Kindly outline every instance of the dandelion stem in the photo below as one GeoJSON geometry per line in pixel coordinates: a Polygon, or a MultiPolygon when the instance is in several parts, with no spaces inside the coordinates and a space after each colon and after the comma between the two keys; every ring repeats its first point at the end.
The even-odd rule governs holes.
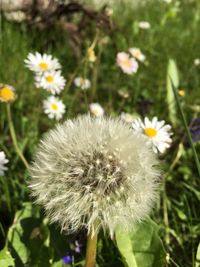
{"type": "Polygon", "coordinates": [[[87,242],[86,255],[85,267],[94,267],[95,265],[96,259],[96,255],[97,239],[97,235],[99,234],[95,233],[96,234],[89,233],[87,238],[87,242]]]}
{"type": "Polygon", "coordinates": [[[10,133],[13,143],[13,144],[18,155],[21,159],[27,169],[29,169],[29,165],[22,152],[19,147],[17,140],[15,131],[11,115],[10,104],[5,105],[7,106],[7,114],[9,127],[10,133]]]}

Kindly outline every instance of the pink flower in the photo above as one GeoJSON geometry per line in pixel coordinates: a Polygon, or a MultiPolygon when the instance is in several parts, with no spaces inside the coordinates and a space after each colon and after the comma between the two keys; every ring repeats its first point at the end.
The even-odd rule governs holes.
{"type": "Polygon", "coordinates": [[[119,65],[123,72],[130,75],[130,74],[135,73],[136,73],[138,68],[138,64],[136,60],[135,59],[135,58],[130,57],[128,53],[123,52],[119,52],[118,54],[117,52],[117,59],[116,57],[117,65],[119,65]]]}

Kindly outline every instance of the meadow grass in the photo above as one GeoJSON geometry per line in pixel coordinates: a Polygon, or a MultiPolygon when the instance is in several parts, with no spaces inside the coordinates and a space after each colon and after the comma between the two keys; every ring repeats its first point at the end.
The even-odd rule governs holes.
{"type": "MultiPolygon", "coordinates": [[[[88,104],[92,102],[99,102],[104,108],[107,115],[118,116],[122,111],[138,115],[151,117],[156,116],[161,120],[163,119],[170,123],[169,116],[169,106],[167,102],[166,77],[169,58],[174,58],[178,67],[180,83],[178,89],[182,89],[186,92],[184,97],[178,97],[188,124],[195,118],[199,116],[200,108],[200,66],[194,66],[194,58],[200,58],[200,6],[199,1],[181,1],[179,5],[165,3],[161,1],[151,1],[134,9],[129,8],[122,3],[121,6],[115,7],[112,19],[115,26],[112,31],[98,29],[99,40],[107,40],[104,44],[98,43],[96,49],[98,56],[97,63],[92,67],[80,63],[87,50],[98,32],[94,23],[84,30],[80,46],[81,58],[77,59],[74,55],[69,42],[69,35],[56,26],[46,30],[39,30],[33,27],[29,27],[23,23],[19,24],[7,21],[2,17],[0,37],[0,82],[13,85],[16,89],[17,99],[11,106],[12,119],[16,130],[18,143],[26,158],[30,162],[42,134],[55,125],[55,121],[51,121],[43,112],[42,103],[47,93],[35,88],[32,73],[26,69],[23,62],[29,52],[39,51],[53,54],[61,61],[63,73],[68,82],[66,90],[61,93],[61,97],[66,105],[66,113],[63,119],[71,118],[79,114],[88,112],[88,104]],[[146,56],[147,63],[141,64],[137,74],[130,76],[122,73],[115,63],[116,54],[120,51],[126,51],[132,46],[139,47],[146,56]],[[74,86],[72,82],[74,75],[85,76],[92,81],[92,88],[85,95],[74,86]],[[138,21],[149,21],[152,27],[147,30],[139,29],[137,25],[138,21]],[[129,93],[128,99],[122,98],[118,93],[121,88],[129,93]]],[[[161,159],[165,179],[163,189],[155,211],[152,217],[161,227],[160,233],[165,249],[171,258],[167,266],[197,267],[196,256],[199,239],[200,227],[200,211],[199,207],[200,195],[199,187],[200,182],[192,151],[186,136],[184,126],[180,115],[177,110],[177,125],[173,125],[173,145],[161,159]]],[[[0,237],[0,245],[3,249],[7,232],[12,223],[15,214],[21,207],[24,202],[30,201],[29,192],[27,185],[29,178],[28,173],[15,150],[10,136],[5,103],[0,103],[0,147],[6,154],[9,161],[9,169],[4,177],[0,178],[0,237]]],[[[101,238],[98,244],[98,266],[109,266],[118,267],[123,266],[119,253],[113,243],[102,234],[101,238]]],[[[60,236],[60,244],[55,244],[55,231],[60,232],[51,225],[49,231],[52,231],[52,239],[50,243],[55,251],[54,255],[57,260],[68,247],[65,236],[60,236]],[[66,241],[66,249],[62,248],[66,241]]],[[[73,266],[81,266],[82,255],[77,258],[73,266]]],[[[195,146],[198,156],[200,151],[199,141],[195,146]]],[[[17,267],[22,266],[19,260],[17,267]]]]}

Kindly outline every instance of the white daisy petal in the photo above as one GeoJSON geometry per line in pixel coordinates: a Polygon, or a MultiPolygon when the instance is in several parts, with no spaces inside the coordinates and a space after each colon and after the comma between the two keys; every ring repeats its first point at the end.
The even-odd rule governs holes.
{"type": "Polygon", "coordinates": [[[10,161],[6,158],[6,157],[5,153],[2,151],[0,151],[0,176],[3,176],[5,171],[8,169],[5,165],[6,164],[10,161]]]}
{"type": "Polygon", "coordinates": [[[61,68],[61,66],[57,59],[52,57],[52,55],[49,55],[45,54],[41,55],[40,53],[36,52],[35,54],[29,53],[27,59],[24,60],[25,63],[28,68],[33,71],[37,73],[43,73],[47,71],[57,70],[61,68]]]}
{"type": "Polygon", "coordinates": [[[139,48],[133,47],[134,48],[129,48],[129,51],[131,55],[139,61],[142,62],[144,61],[146,57],[145,56],[141,51],[139,48]]]}
{"type": "Polygon", "coordinates": [[[62,75],[61,75],[60,71],[48,71],[50,72],[46,72],[42,75],[36,75],[35,79],[35,83],[36,87],[40,88],[40,87],[46,90],[55,95],[55,94],[59,94],[64,88],[66,81],[62,75]]]}
{"type": "Polygon", "coordinates": [[[133,130],[146,136],[146,137],[149,141],[151,144],[153,151],[157,153],[158,152],[163,153],[165,152],[167,148],[169,148],[172,141],[171,137],[170,137],[172,134],[170,125],[165,125],[165,121],[158,121],[157,117],[154,117],[151,122],[146,116],[144,119],[144,123],[140,120],[135,120],[132,125],[133,130]]]}
{"type": "Polygon", "coordinates": [[[65,106],[62,101],[58,98],[54,96],[50,96],[45,100],[43,102],[43,106],[45,114],[47,114],[49,118],[58,120],[62,118],[64,113],[65,113],[65,106]]]}
{"type": "Polygon", "coordinates": [[[90,80],[82,78],[83,77],[76,77],[74,80],[74,82],[75,86],[79,87],[83,90],[85,90],[91,87],[91,83],[90,80]]]}

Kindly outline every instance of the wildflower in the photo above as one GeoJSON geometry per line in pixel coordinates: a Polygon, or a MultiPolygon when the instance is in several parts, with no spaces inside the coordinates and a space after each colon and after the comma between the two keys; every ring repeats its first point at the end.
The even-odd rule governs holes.
{"type": "Polygon", "coordinates": [[[74,79],[74,84],[78,87],[79,87],[83,90],[90,88],[91,84],[90,80],[82,78],[83,77],[78,77],[74,79]]]}
{"type": "Polygon", "coordinates": [[[130,58],[129,54],[128,54],[124,52],[119,52],[117,55],[117,60],[116,58],[117,63],[120,67],[124,73],[129,74],[136,73],[138,69],[138,65],[137,61],[133,58],[130,58]]]}
{"type": "Polygon", "coordinates": [[[180,89],[179,91],[178,89],[178,95],[182,97],[186,96],[185,95],[185,90],[184,89],[180,89]]]}
{"type": "Polygon", "coordinates": [[[122,112],[120,115],[121,119],[128,123],[132,123],[135,119],[135,116],[129,113],[122,112]]]}
{"type": "Polygon", "coordinates": [[[69,255],[65,255],[67,256],[62,257],[62,260],[64,264],[71,264],[72,262],[72,257],[69,255]]]}
{"type": "Polygon", "coordinates": [[[57,59],[52,57],[52,55],[42,54],[41,54],[37,52],[35,54],[31,53],[29,53],[27,59],[25,59],[26,66],[31,70],[37,73],[43,73],[47,71],[51,71],[60,69],[61,67],[61,66],[57,59]]]}
{"type": "Polygon", "coordinates": [[[125,99],[129,97],[130,95],[128,91],[123,89],[119,89],[118,92],[118,93],[121,97],[125,98],[125,99]]]}
{"type": "Polygon", "coordinates": [[[65,106],[62,101],[58,98],[54,96],[50,96],[45,100],[43,101],[43,105],[45,114],[47,114],[49,118],[58,120],[62,118],[64,113],[65,113],[65,106]]]}
{"type": "Polygon", "coordinates": [[[94,116],[99,117],[104,115],[104,110],[100,104],[98,103],[92,103],[89,105],[90,111],[94,116]]]}
{"type": "Polygon", "coordinates": [[[138,25],[140,27],[138,28],[145,29],[150,29],[151,27],[150,23],[147,21],[140,21],[138,25]]]}
{"type": "Polygon", "coordinates": [[[26,20],[26,13],[22,11],[14,11],[10,12],[4,12],[4,14],[7,20],[12,21],[21,22],[25,20],[26,20]]]}
{"type": "Polygon", "coordinates": [[[87,56],[89,61],[93,63],[94,62],[96,61],[96,56],[94,50],[94,48],[93,47],[89,47],[87,50],[87,56]]]}
{"type": "Polygon", "coordinates": [[[40,88],[40,87],[55,95],[55,94],[59,94],[64,88],[66,82],[65,78],[61,75],[60,71],[49,71],[47,72],[46,72],[42,75],[36,75],[35,79],[35,83],[36,87],[40,88]]]}
{"type": "Polygon", "coordinates": [[[99,118],[92,117],[88,116],[81,116],[73,120],[68,120],[64,123],[58,125],[55,129],[50,131],[41,142],[35,157],[35,161],[31,167],[31,172],[32,178],[30,182],[30,187],[37,203],[44,205],[47,214],[51,222],[58,222],[63,230],[77,231],[84,227],[90,233],[94,233],[98,232],[99,228],[108,229],[111,235],[117,226],[122,225],[125,229],[132,225],[132,223],[140,220],[146,218],[150,212],[157,195],[158,181],[159,172],[157,168],[157,159],[143,136],[133,132],[128,125],[121,120],[103,117],[99,118]]]}
{"type": "Polygon", "coordinates": [[[199,66],[200,64],[200,59],[199,58],[195,58],[197,59],[194,59],[194,65],[199,66]]]}
{"type": "Polygon", "coordinates": [[[109,17],[111,17],[113,14],[113,9],[108,7],[106,7],[105,10],[106,15],[109,17]]]}
{"type": "Polygon", "coordinates": [[[164,3],[165,1],[165,3],[169,4],[173,1],[171,0],[163,0],[164,3]]]}
{"type": "Polygon", "coordinates": [[[5,165],[6,164],[10,161],[7,159],[6,160],[6,156],[4,152],[2,151],[0,151],[0,176],[3,176],[5,171],[8,169],[5,165]]]}
{"type": "Polygon", "coordinates": [[[196,118],[193,122],[191,126],[190,125],[190,130],[193,142],[196,142],[200,140],[200,118],[196,118]]]}
{"type": "Polygon", "coordinates": [[[134,48],[129,48],[129,50],[130,54],[134,57],[139,61],[143,62],[145,59],[145,55],[143,54],[142,53],[140,49],[138,48],[132,47],[134,48]]]}
{"type": "Polygon", "coordinates": [[[16,97],[15,90],[13,86],[0,84],[0,101],[3,102],[9,103],[10,102],[14,101],[16,97]]]}
{"type": "Polygon", "coordinates": [[[149,141],[149,142],[152,146],[154,152],[157,153],[157,152],[164,153],[167,148],[170,147],[172,140],[170,137],[172,134],[170,125],[166,125],[164,120],[160,121],[158,121],[157,117],[154,117],[151,122],[146,116],[143,123],[140,119],[137,119],[133,122],[132,127],[135,131],[144,135],[149,141]]]}

